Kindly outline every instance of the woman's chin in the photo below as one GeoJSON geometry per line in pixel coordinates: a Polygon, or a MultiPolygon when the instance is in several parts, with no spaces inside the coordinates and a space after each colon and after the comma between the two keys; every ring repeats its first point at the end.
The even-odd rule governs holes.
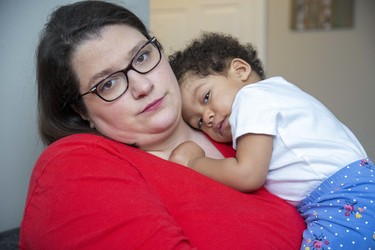
{"type": "Polygon", "coordinates": [[[169,113],[164,116],[160,117],[157,118],[159,119],[156,119],[149,121],[149,125],[152,126],[154,132],[159,133],[167,132],[169,130],[175,130],[179,123],[183,119],[178,118],[176,114],[174,115],[171,113],[169,113]]]}

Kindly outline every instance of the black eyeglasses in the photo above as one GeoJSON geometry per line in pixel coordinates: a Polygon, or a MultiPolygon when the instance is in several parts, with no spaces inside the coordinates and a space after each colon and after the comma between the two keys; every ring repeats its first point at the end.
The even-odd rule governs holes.
{"type": "Polygon", "coordinates": [[[110,102],[114,101],[122,96],[127,90],[129,85],[127,74],[131,69],[141,74],[145,74],[151,71],[158,65],[161,60],[161,52],[156,38],[153,37],[145,43],[138,51],[131,61],[129,65],[124,69],[113,73],[98,83],[88,91],[80,95],[78,98],[80,98],[90,93],[95,94],[105,101],[110,102]]]}

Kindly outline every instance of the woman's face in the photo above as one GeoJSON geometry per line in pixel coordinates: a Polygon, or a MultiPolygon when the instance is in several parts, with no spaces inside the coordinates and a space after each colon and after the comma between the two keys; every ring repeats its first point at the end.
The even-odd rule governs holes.
{"type": "MultiPolygon", "coordinates": [[[[141,74],[133,70],[127,71],[128,83],[128,89],[120,98],[112,102],[105,102],[95,94],[88,94],[82,97],[87,108],[87,114],[82,117],[90,122],[90,125],[102,134],[117,141],[128,144],[134,144],[144,150],[151,149],[153,145],[169,136],[176,128],[181,120],[181,97],[177,81],[165,56],[163,54],[160,63],[151,71],[145,74],[141,74]]],[[[111,74],[127,67],[131,62],[136,53],[148,40],[137,30],[126,25],[111,25],[103,29],[99,36],[86,41],[78,46],[72,57],[72,65],[80,84],[80,92],[84,93],[88,91],[96,84],[111,74]]]]}

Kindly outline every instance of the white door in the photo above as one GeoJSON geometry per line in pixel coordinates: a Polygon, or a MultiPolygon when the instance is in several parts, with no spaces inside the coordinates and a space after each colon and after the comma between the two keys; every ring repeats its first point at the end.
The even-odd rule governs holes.
{"type": "Polygon", "coordinates": [[[197,36],[202,31],[218,31],[231,34],[238,38],[243,42],[251,42],[257,47],[260,57],[264,63],[267,55],[265,54],[266,40],[266,6],[267,0],[150,0],[150,27],[151,31],[160,41],[163,45],[166,53],[169,54],[175,50],[183,48],[186,43],[197,36]]]}

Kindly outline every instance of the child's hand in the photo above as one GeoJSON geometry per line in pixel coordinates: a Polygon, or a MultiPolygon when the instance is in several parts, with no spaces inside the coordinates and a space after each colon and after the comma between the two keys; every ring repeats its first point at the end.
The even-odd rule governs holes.
{"type": "Polygon", "coordinates": [[[182,143],[173,150],[170,156],[169,160],[180,164],[189,167],[190,167],[188,163],[197,158],[206,156],[205,155],[205,153],[203,149],[197,144],[191,141],[187,141],[183,143],[182,143]]]}

